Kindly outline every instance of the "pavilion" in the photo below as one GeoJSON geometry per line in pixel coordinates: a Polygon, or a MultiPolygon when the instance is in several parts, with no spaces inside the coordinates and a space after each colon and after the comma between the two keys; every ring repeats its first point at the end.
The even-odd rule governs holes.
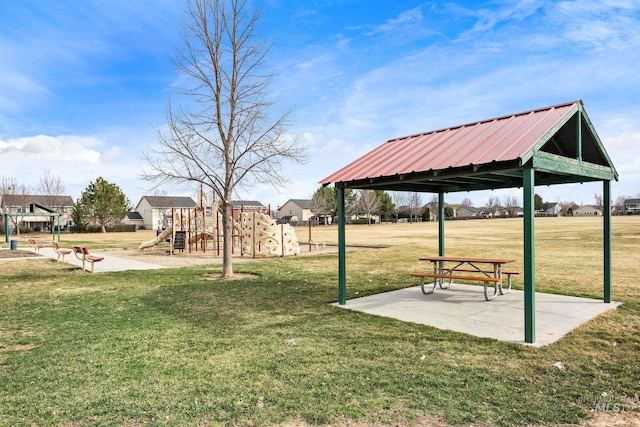
{"type": "Polygon", "coordinates": [[[524,215],[524,338],[527,343],[535,343],[535,310],[534,185],[549,185],[603,181],[603,299],[605,303],[611,303],[611,181],[618,180],[618,175],[584,108],[582,100],[390,140],[320,181],[323,186],[335,184],[338,202],[339,274],[339,304],[346,305],[346,275],[344,189],[364,189],[438,193],[439,255],[445,256],[444,195],[448,193],[507,188],[523,188],[524,215]]]}

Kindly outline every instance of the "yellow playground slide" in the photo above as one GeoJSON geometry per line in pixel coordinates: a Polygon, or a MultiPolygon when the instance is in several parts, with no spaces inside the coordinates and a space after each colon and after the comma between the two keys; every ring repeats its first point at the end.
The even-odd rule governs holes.
{"type": "Polygon", "coordinates": [[[137,248],[140,250],[150,248],[163,242],[168,238],[172,236],[173,227],[169,227],[166,229],[160,234],[154,238],[146,242],[144,242],[137,248]]]}

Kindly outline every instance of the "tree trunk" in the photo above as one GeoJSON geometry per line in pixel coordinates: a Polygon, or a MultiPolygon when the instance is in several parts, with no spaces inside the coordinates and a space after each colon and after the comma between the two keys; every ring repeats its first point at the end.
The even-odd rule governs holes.
{"type": "Polygon", "coordinates": [[[229,278],[233,276],[232,254],[233,238],[233,230],[232,203],[228,199],[222,201],[223,213],[222,223],[224,232],[223,249],[223,260],[221,276],[224,278],[229,278]]]}

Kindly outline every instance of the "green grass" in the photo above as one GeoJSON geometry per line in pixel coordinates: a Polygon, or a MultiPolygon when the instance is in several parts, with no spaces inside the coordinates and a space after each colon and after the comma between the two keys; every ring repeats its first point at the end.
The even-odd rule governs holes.
{"type": "MultiPolygon", "coordinates": [[[[438,416],[452,424],[517,425],[578,423],[606,396],[613,402],[637,403],[640,380],[640,302],[637,255],[640,231],[625,224],[613,230],[618,237],[616,259],[625,257],[615,272],[614,296],[625,304],[584,325],[553,345],[540,348],[504,343],[334,308],[329,304],[337,300],[336,255],[291,258],[236,264],[235,272],[256,274],[253,278],[225,281],[207,279],[217,267],[122,272],[91,275],[52,261],[17,261],[0,263],[0,425],[14,426],[149,425],[270,425],[300,419],[312,424],[329,424],[343,419],[393,425],[438,416]],[[557,360],[565,364],[565,372],[552,367],[557,360]]],[[[580,228],[548,235],[541,230],[539,242],[541,288],[551,291],[602,297],[591,253],[600,236],[580,228]],[[561,243],[579,232],[585,262],[569,276],[557,274],[574,264],[574,255],[561,243]]],[[[401,243],[385,249],[363,250],[348,253],[348,298],[414,285],[406,276],[420,254],[432,252],[432,241],[424,244],[401,243]]],[[[497,230],[473,228],[478,239],[462,244],[471,224],[450,225],[449,248],[472,255],[484,251],[497,230]]],[[[513,254],[519,243],[509,242],[492,250],[513,254]]],[[[483,227],[498,225],[501,234],[511,236],[504,223],[488,222],[483,227]]]]}

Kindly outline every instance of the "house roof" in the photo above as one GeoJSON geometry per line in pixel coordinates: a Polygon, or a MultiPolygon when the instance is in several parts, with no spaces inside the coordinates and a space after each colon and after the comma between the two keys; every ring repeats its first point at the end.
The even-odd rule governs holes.
{"type": "Polygon", "coordinates": [[[143,196],[142,199],[146,199],[149,204],[152,208],[192,208],[196,206],[196,202],[190,197],[172,196],[143,196]]]}
{"type": "Polygon", "coordinates": [[[471,212],[474,213],[480,213],[481,211],[481,209],[469,206],[462,206],[457,209],[459,213],[462,210],[466,210],[471,212]]]}
{"type": "Polygon", "coordinates": [[[568,103],[390,140],[320,181],[324,185],[334,184],[344,188],[362,188],[407,191],[450,192],[518,187],[522,185],[522,169],[535,168],[537,185],[604,180],[617,180],[618,175],[583,107],[582,100],[568,103]]]}
{"type": "Polygon", "coordinates": [[[625,204],[629,204],[631,203],[635,204],[640,203],[640,199],[636,198],[632,198],[628,199],[625,199],[623,203],[625,204]]]}
{"type": "Polygon", "coordinates": [[[242,207],[247,208],[265,208],[265,207],[261,202],[257,201],[252,201],[248,200],[250,201],[233,201],[232,203],[234,208],[238,209],[242,207]]]}
{"type": "Polygon", "coordinates": [[[144,219],[139,212],[135,211],[130,211],[132,212],[127,213],[126,217],[131,220],[142,220],[144,219]]]}
{"type": "Polygon", "coordinates": [[[34,203],[41,206],[50,208],[69,207],[74,206],[74,200],[69,196],[57,196],[35,195],[6,194],[1,197],[3,206],[8,207],[23,207],[34,203]]]}
{"type": "Polygon", "coordinates": [[[301,208],[302,209],[311,209],[311,200],[309,199],[289,199],[286,203],[281,206],[284,206],[290,202],[295,204],[301,208]]]}

